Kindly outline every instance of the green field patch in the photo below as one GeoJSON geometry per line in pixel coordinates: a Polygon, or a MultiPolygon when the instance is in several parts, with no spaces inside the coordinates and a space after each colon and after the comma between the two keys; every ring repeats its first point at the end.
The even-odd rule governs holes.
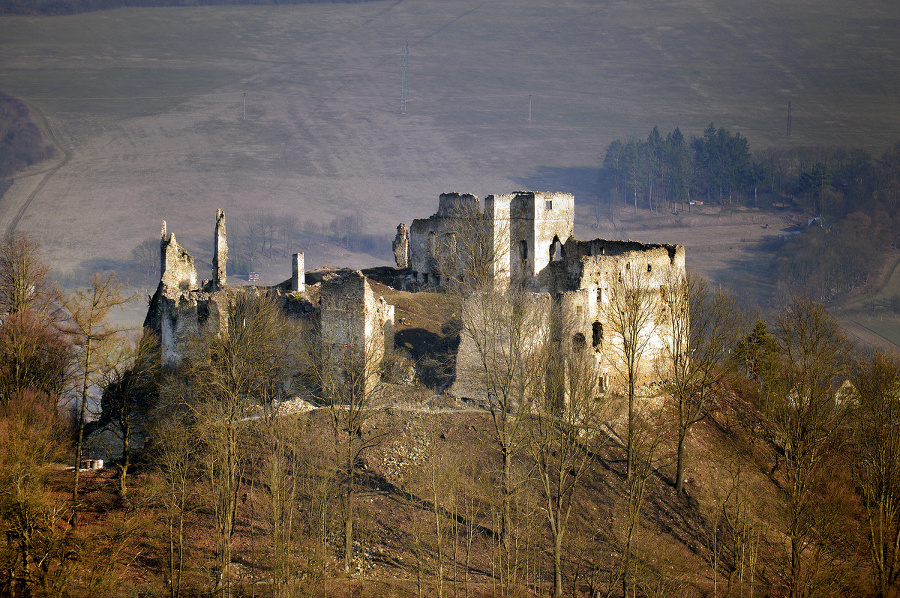
{"type": "Polygon", "coordinates": [[[900,346],[900,320],[889,318],[872,317],[868,318],[859,318],[855,320],[857,323],[894,344],[900,346]]]}

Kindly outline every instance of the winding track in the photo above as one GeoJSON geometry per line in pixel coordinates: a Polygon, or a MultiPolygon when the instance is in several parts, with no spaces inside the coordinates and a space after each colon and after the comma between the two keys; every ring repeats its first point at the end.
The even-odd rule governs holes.
{"type": "Polygon", "coordinates": [[[45,131],[51,142],[64,156],[62,160],[54,166],[43,172],[43,178],[35,187],[21,206],[7,228],[7,233],[12,233],[17,227],[19,222],[34,198],[41,190],[46,183],[57,171],[63,167],[70,161],[72,154],[69,150],[65,149],[58,140],[42,111],[28,101],[22,100],[25,102],[34,118],[39,121],[39,127],[45,131]]]}

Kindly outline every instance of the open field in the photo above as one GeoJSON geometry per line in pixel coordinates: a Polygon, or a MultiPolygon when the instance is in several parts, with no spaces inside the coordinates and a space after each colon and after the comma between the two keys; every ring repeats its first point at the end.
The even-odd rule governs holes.
{"type": "MultiPolygon", "coordinates": [[[[224,208],[231,221],[257,211],[298,214],[299,219],[326,222],[350,212],[362,216],[370,233],[385,237],[384,255],[337,253],[327,246],[307,248],[307,266],[384,264],[396,223],[432,214],[439,193],[454,190],[484,195],[524,188],[572,191],[582,206],[594,201],[597,164],[611,139],[645,135],[653,125],[697,135],[711,121],[746,135],[754,147],[823,144],[860,145],[878,153],[900,138],[900,9],[896,3],[823,1],[788,4],[757,0],[741,3],[689,0],[668,3],[559,1],[388,0],[363,4],[125,9],[61,17],[0,17],[0,89],[27,100],[61,150],[60,158],[22,175],[0,200],[0,227],[15,226],[39,236],[56,270],[104,267],[126,258],[139,242],[156,235],[163,219],[201,263],[209,258],[215,208],[224,208]],[[399,116],[401,44],[409,41],[410,99],[406,116],[399,116]],[[787,102],[793,105],[793,137],[785,137],[787,102]]],[[[648,228],[624,223],[611,231],[579,228],[579,236],[627,236],[647,241],[676,241],[709,254],[688,259],[700,271],[726,283],[737,263],[752,273],[752,239],[777,232],[745,218],[735,225],[648,228]]],[[[277,281],[290,275],[286,260],[268,264],[263,278],[277,281]]]]}

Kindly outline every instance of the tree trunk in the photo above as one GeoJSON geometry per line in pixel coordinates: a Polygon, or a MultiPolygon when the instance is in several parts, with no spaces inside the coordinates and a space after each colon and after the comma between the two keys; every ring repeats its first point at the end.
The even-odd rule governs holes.
{"type": "Polygon", "coordinates": [[[792,536],[790,540],[791,546],[791,562],[790,585],[790,598],[800,598],[803,594],[801,586],[801,565],[800,542],[798,538],[792,536]]]}
{"type": "Polygon", "coordinates": [[[561,565],[562,553],[562,535],[561,531],[557,530],[554,540],[554,590],[553,597],[558,598],[563,596],[562,563],[561,565]]]}
{"type": "Polygon", "coordinates": [[[634,374],[629,372],[628,391],[628,401],[627,444],[627,465],[626,478],[630,481],[633,474],[633,451],[634,405],[634,397],[635,393],[634,384],[634,374]]]}
{"type": "Polygon", "coordinates": [[[511,485],[511,456],[507,447],[503,447],[502,496],[502,510],[501,537],[504,554],[508,557],[509,545],[509,537],[512,526],[511,519],[511,496],[512,492],[511,485]]]}
{"type": "Polygon", "coordinates": [[[92,340],[89,335],[86,341],[85,351],[83,386],[81,396],[81,400],[76,448],[72,500],[72,510],[71,523],[73,527],[77,527],[77,515],[78,501],[79,479],[86,412],[86,404],[88,396],[89,378],[88,374],[90,366],[92,344],[92,340]]]}
{"type": "Polygon", "coordinates": [[[684,482],[684,450],[686,439],[686,432],[679,429],[679,435],[677,447],[677,456],[675,482],[675,489],[677,493],[683,492],[684,482]]]}
{"type": "Polygon", "coordinates": [[[127,474],[130,463],[130,425],[128,424],[126,418],[126,423],[123,427],[123,448],[120,467],[119,465],[119,497],[123,499],[127,496],[127,487],[126,482],[127,474]]]}
{"type": "Polygon", "coordinates": [[[345,566],[345,572],[350,575],[353,549],[353,525],[354,521],[353,502],[353,479],[352,464],[349,464],[347,473],[348,479],[345,499],[344,528],[344,542],[345,552],[344,556],[345,566]]]}

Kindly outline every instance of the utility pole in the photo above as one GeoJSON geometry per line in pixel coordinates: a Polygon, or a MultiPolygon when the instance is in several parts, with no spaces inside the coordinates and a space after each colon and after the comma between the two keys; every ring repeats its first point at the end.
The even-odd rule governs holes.
{"type": "Polygon", "coordinates": [[[787,136],[791,138],[792,132],[792,105],[790,101],[788,102],[787,123],[787,136]]]}
{"type": "Polygon", "coordinates": [[[532,120],[532,94],[529,94],[529,110],[528,121],[531,122],[532,120]]]}
{"type": "Polygon", "coordinates": [[[246,92],[243,92],[243,119],[245,122],[246,118],[246,92]]]}
{"type": "Polygon", "coordinates": [[[407,103],[409,95],[409,78],[408,55],[408,40],[405,40],[402,47],[401,62],[401,89],[400,112],[401,115],[405,115],[407,110],[407,103]]]}

